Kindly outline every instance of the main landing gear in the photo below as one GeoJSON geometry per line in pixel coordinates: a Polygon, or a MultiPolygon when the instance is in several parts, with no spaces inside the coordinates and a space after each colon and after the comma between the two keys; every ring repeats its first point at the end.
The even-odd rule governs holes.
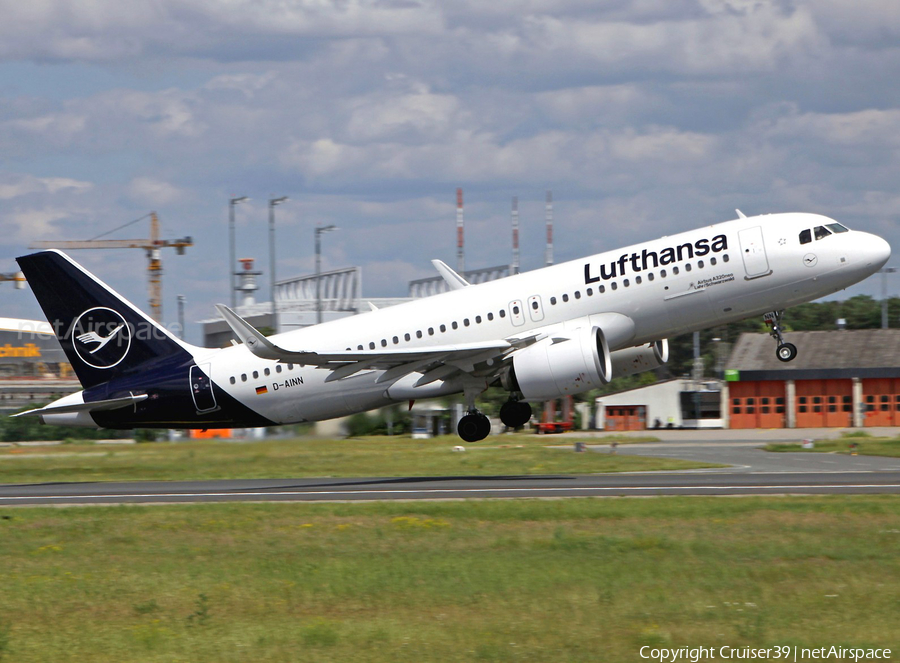
{"type": "Polygon", "coordinates": [[[797,349],[794,344],[785,342],[783,338],[781,326],[781,321],[783,317],[783,311],[776,311],[765,314],[764,321],[771,327],[770,334],[777,342],[776,357],[783,362],[788,362],[793,360],[797,355],[797,349]]]}
{"type": "Polygon", "coordinates": [[[532,415],[532,409],[529,403],[519,401],[515,398],[512,398],[500,408],[500,418],[503,424],[509,428],[516,429],[525,425],[530,419],[532,415]]]}
{"type": "Polygon", "coordinates": [[[459,420],[457,428],[458,435],[466,442],[476,442],[484,439],[490,434],[491,428],[490,422],[486,415],[477,410],[474,405],[476,397],[484,390],[484,385],[474,385],[471,387],[464,387],[464,395],[466,403],[467,414],[459,420]]]}
{"type": "Polygon", "coordinates": [[[467,442],[476,442],[485,439],[489,434],[491,429],[491,425],[488,417],[479,411],[473,409],[463,416],[459,421],[457,429],[460,438],[467,442]]]}

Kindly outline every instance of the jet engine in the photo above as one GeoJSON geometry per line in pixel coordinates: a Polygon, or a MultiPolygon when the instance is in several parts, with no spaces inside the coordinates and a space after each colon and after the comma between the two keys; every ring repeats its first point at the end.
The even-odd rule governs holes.
{"type": "Polygon", "coordinates": [[[667,338],[651,343],[615,351],[612,355],[612,378],[622,377],[655,369],[667,362],[669,357],[669,348],[667,338]]]}
{"type": "Polygon", "coordinates": [[[549,337],[517,353],[504,385],[511,391],[520,391],[526,401],[540,401],[583,392],[609,382],[613,374],[613,366],[608,343],[602,329],[596,326],[584,326],[566,333],[565,337],[549,337]]]}

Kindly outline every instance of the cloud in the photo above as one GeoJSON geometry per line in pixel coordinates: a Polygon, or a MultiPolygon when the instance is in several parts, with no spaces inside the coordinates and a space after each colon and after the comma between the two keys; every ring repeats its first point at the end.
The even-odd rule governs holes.
{"type": "Polygon", "coordinates": [[[0,173],[0,200],[9,200],[32,194],[47,194],[52,195],[60,192],[81,193],[88,191],[93,187],[92,183],[69,178],[53,177],[41,178],[26,174],[0,173]]]}
{"type": "Polygon", "coordinates": [[[184,199],[186,194],[182,189],[167,182],[150,177],[137,177],[131,181],[128,188],[130,196],[135,202],[153,207],[163,205],[170,205],[184,199]]]}

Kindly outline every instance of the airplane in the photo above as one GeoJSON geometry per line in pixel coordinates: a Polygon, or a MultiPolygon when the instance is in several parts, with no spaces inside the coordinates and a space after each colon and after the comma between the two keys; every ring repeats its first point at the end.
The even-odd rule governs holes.
{"type": "Polygon", "coordinates": [[[594,389],[619,376],[655,369],[668,360],[667,337],[764,314],[774,336],[778,360],[791,361],[798,350],[782,336],[783,310],[837,292],[879,271],[891,255],[889,243],[875,235],[850,229],[828,217],[806,213],[786,213],[748,217],[738,211],[737,219],[473,286],[441,261],[433,262],[450,287],[447,293],[267,337],[225,305],[217,307],[237,338],[231,347],[212,349],[190,345],[170,333],[65,254],[51,249],[17,259],[84,389],[26,413],[49,424],[127,429],[135,427],[197,429],[269,426],[335,418],[396,403],[463,393],[466,410],[456,430],[467,443],[485,439],[492,425],[476,406],[477,397],[490,385],[500,385],[511,393],[499,416],[507,427],[521,427],[531,418],[531,403],[594,389]]]}

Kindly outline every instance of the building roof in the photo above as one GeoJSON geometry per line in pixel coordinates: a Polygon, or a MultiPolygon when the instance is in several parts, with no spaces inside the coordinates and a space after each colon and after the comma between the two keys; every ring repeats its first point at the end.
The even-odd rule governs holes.
{"type": "Polygon", "coordinates": [[[734,346],[725,366],[727,372],[732,373],[730,379],[734,379],[733,371],[739,371],[739,380],[758,379],[816,379],[858,377],[900,377],[900,329],[865,329],[856,330],[785,332],[785,341],[792,343],[798,348],[798,356],[792,362],[782,362],[776,358],[776,344],[773,338],[767,334],[742,333],[734,346]]]}
{"type": "Polygon", "coordinates": [[[48,334],[53,334],[53,328],[45,321],[40,321],[0,317],[0,330],[9,331],[48,334]]]}

